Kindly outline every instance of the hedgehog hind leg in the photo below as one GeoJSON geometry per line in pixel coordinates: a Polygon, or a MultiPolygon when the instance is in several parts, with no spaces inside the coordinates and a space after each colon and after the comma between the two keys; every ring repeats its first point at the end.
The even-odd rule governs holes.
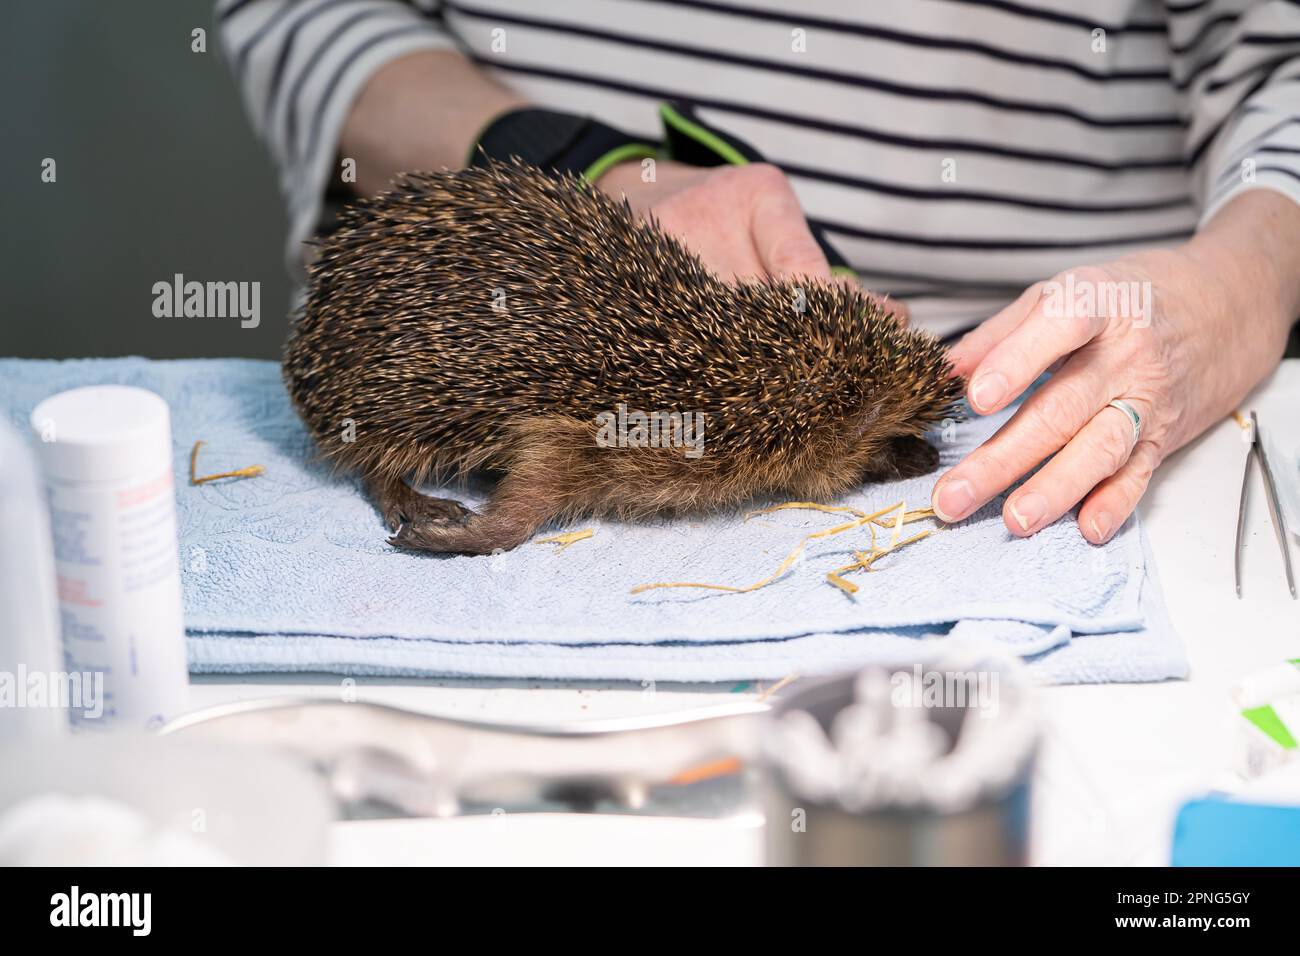
{"type": "Polygon", "coordinates": [[[527,540],[543,521],[532,521],[521,509],[498,505],[494,503],[481,513],[472,513],[463,523],[451,523],[444,521],[415,522],[402,525],[398,531],[388,539],[393,546],[409,550],[437,553],[477,555],[491,554],[513,549],[527,540]]]}
{"type": "Polygon", "coordinates": [[[557,415],[514,424],[506,441],[504,473],[484,508],[459,522],[436,521],[404,525],[389,541],[396,546],[425,552],[484,555],[513,549],[527,540],[541,526],[563,514],[592,511],[599,501],[600,463],[591,451],[592,423],[557,415]]]}
{"type": "Polygon", "coordinates": [[[451,521],[440,518],[403,523],[388,542],[396,547],[424,552],[484,555],[513,549],[527,539],[554,514],[539,486],[515,472],[510,472],[499,484],[492,497],[481,512],[466,512],[464,519],[451,521]]]}
{"type": "Polygon", "coordinates": [[[400,478],[371,476],[363,481],[366,492],[380,512],[389,530],[398,534],[400,529],[442,525],[462,525],[474,514],[454,500],[423,495],[413,489],[400,478]]]}

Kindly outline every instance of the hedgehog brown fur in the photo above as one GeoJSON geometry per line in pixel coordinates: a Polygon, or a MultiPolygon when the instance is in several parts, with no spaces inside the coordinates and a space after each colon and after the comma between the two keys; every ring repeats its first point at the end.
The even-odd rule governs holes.
{"type": "Polygon", "coordinates": [[[576,177],[555,177],[515,161],[455,171],[407,174],[385,193],[350,207],[311,270],[307,298],[285,350],[284,373],[291,396],[326,459],[360,475],[393,533],[391,544],[418,550],[480,554],[515,547],[548,521],[584,514],[639,515],[724,506],[772,493],[823,501],[866,480],[908,477],[934,470],[939,455],[921,436],[948,411],[960,391],[940,343],[907,328],[860,290],[814,280],[768,280],[725,285],[676,240],[576,177]],[[632,411],[704,412],[703,454],[690,458],[683,447],[600,447],[596,417],[621,405],[632,411]],[[503,474],[482,513],[417,493],[406,483],[462,477],[484,467],[503,474]]]}

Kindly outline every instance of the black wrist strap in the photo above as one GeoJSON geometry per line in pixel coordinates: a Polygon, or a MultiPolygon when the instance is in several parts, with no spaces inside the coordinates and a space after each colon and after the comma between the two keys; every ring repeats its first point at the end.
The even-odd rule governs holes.
{"type": "MultiPolygon", "coordinates": [[[[507,160],[515,157],[543,169],[575,173],[592,182],[617,162],[660,155],[695,166],[737,165],[764,161],[760,153],[740,138],[703,122],[688,103],[665,103],[659,111],[666,135],[663,145],[635,137],[592,118],[539,108],[525,108],[506,113],[493,120],[478,138],[467,163],[471,166],[486,166],[489,162],[507,160]]],[[[810,230],[837,274],[855,274],[816,223],[810,223],[810,230]]]]}
{"type": "MultiPolygon", "coordinates": [[[[690,104],[679,102],[661,104],[660,114],[665,130],[665,155],[671,159],[697,166],[739,165],[764,161],[762,155],[745,141],[721,129],[709,125],[700,119],[690,104]]],[[[809,222],[810,231],[826,256],[834,274],[856,277],[856,273],[832,244],[818,224],[809,222]]]]}
{"type": "Polygon", "coordinates": [[[592,182],[616,162],[658,155],[658,145],[633,136],[591,118],[544,109],[526,108],[507,113],[497,118],[484,130],[472,151],[468,165],[478,166],[515,157],[543,169],[575,173],[592,182]]]}

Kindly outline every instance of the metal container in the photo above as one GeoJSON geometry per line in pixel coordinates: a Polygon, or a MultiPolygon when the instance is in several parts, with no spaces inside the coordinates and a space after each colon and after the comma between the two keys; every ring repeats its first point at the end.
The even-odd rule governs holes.
{"type": "MultiPolygon", "coordinates": [[[[777,754],[765,754],[762,798],[766,819],[766,863],[777,866],[1012,866],[1027,864],[1031,772],[1036,739],[1019,758],[1019,764],[1010,782],[986,788],[968,805],[954,810],[929,807],[881,807],[854,813],[836,800],[812,800],[800,794],[777,754]]],[[[772,707],[764,739],[772,740],[772,726],[791,710],[806,710],[828,734],[836,714],[854,701],[855,674],[816,682],[801,683],[772,707]]],[[[944,730],[956,747],[968,707],[938,706],[927,709],[926,716],[944,730]]],[[[1013,678],[1000,706],[1027,707],[1028,686],[1013,678]]],[[[902,669],[881,668],[881,673],[891,678],[902,669]]]]}

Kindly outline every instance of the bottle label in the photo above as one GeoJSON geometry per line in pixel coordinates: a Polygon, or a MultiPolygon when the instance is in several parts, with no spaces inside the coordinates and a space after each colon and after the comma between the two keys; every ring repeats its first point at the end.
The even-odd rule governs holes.
{"type": "Polygon", "coordinates": [[[173,480],[170,468],[146,480],[91,486],[55,482],[49,487],[50,508],[66,671],[103,675],[103,713],[93,717],[73,709],[71,716],[76,727],[156,728],[186,709],[188,678],[179,573],[173,480]]]}

